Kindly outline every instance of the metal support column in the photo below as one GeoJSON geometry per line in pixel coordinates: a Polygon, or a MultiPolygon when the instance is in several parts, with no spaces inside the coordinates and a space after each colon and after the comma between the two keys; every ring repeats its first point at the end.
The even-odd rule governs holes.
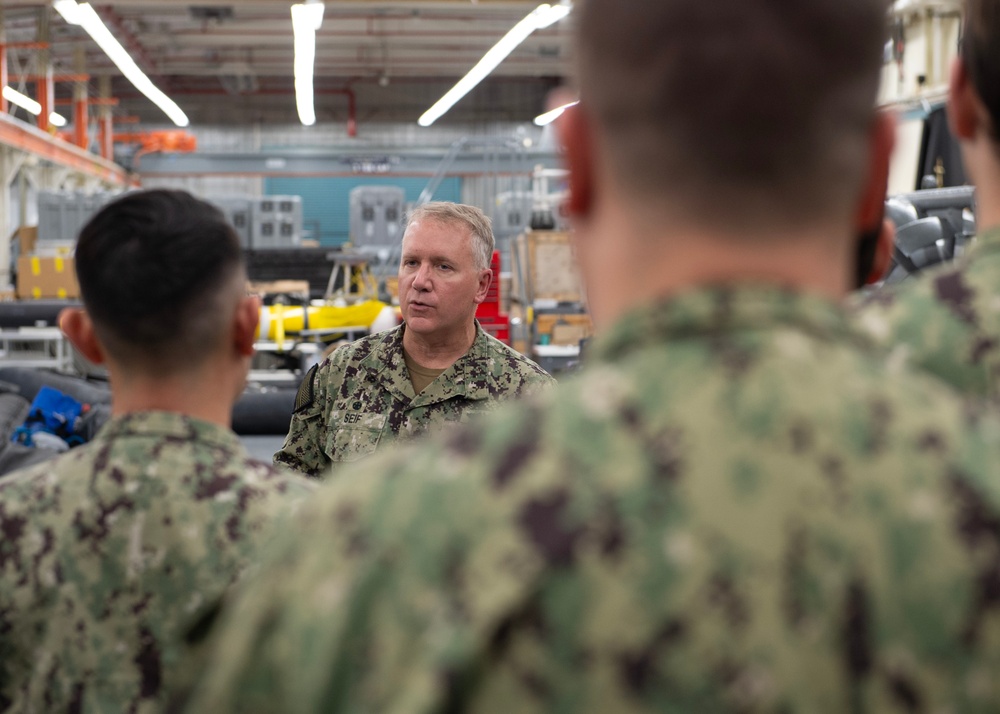
{"type": "Polygon", "coordinates": [[[9,218],[12,214],[11,185],[25,159],[25,154],[5,146],[0,146],[0,217],[4,217],[0,224],[2,231],[0,235],[0,289],[4,289],[10,283],[11,275],[10,267],[11,259],[9,218]]]}
{"type": "MultiPolygon", "coordinates": [[[[112,110],[110,104],[102,104],[99,109],[98,140],[100,156],[109,161],[113,161],[113,133],[112,110]]],[[[111,77],[103,74],[99,79],[99,92],[101,100],[111,100],[111,77]]]]}
{"type": "Polygon", "coordinates": [[[51,55],[48,45],[50,38],[50,13],[47,5],[39,8],[38,41],[47,45],[39,53],[37,58],[40,65],[37,74],[36,86],[37,100],[42,108],[37,120],[39,128],[46,132],[51,132],[50,117],[55,105],[54,98],[54,88],[51,55]]]}
{"type": "MultiPolygon", "coordinates": [[[[0,3],[0,88],[8,86],[9,80],[6,40],[6,31],[3,13],[3,7],[0,3]]],[[[6,114],[9,110],[7,99],[0,95],[0,113],[6,114]]]]}

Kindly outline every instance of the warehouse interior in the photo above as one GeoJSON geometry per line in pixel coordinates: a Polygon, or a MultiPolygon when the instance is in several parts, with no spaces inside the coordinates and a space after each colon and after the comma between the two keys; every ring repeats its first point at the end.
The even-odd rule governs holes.
{"type": "MultiPolygon", "coordinates": [[[[301,376],[333,345],[367,333],[392,311],[401,221],[412,207],[434,199],[478,205],[492,220],[498,248],[494,268],[498,291],[477,315],[486,329],[558,376],[575,370],[593,330],[573,261],[570,228],[561,210],[566,176],[548,112],[573,93],[570,0],[543,5],[519,0],[352,0],[296,4],[313,25],[297,29],[290,1],[254,0],[207,5],[178,0],[132,0],[96,3],[6,1],[0,4],[0,180],[0,209],[4,232],[0,240],[0,381],[20,383],[27,400],[43,381],[73,391],[84,380],[86,397],[96,404],[105,397],[100,369],[86,363],[62,337],[53,317],[79,297],[71,263],[77,231],[107,200],[134,188],[182,188],[219,206],[238,229],[253,285],[263,298],[261,335],[247,393],[234,412],[234,428],[267,457],[284,435],[301,376]],[[126,57],[115,60],[93,33],[96,21],[126,57]],[[465,82],[470,86],[451,106],[434,109],[465,82]],[[133,63],[147,82],[127,75],[119,63],[133,63]],[[312,51],[309,73],[298,61],[312,51]],[[507,41],[500,61],[487,60],[507,41]]],[[[897,112],[900,124],[888,196],[912,198],[898,228],[939,211],[960,241],[974,230],[969,191],[925,205],[911,195],[919,189],[945,189],[966,183],[960,160],[941,123],[949,68],[961,29],[959,0],[898,0],[891,5],[880,104],[897,112]]],[[[948,258],[925,241],[910,269],[948,258]]]]}

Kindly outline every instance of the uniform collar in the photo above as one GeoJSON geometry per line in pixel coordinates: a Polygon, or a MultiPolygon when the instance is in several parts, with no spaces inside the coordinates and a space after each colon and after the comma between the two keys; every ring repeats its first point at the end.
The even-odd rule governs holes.
{"type": "Polygon", "coordinates": [[[107,440],[129,436],[147,436],[195,441],[233,448],[240,448],[239,438],[229,429],[214,423],[172,412],[160,411],[147,411],[127,414],[113,418],[103,426],[96,439],[107,440]]]}
{"type": "Polygon", "coordinates": [[[383,334],[378,344],[361,363],[371,379],[378,382],[398,398],[411,401],[413,407],[426,406],[458,397],[474,400],[488,399],[490,395],[487,385],[475,383],[469,378],[478,362],[489,359],[489,338],[476,320],[476,336],[471,349],[446,370],[419,395],[415,395],[405,362],[403,350],[403,338],[405,324],[383,334]]]}
{"type": "Polygon", "coordinates": [[[781,287],[748,284],[738,286],[712,287],[688,292],[631,312],[621,319],[593,346],[592,357],[609,362],[636,349],[673,340],[737,331],[771,329],[778,325],[788,325],[821,338],[870,346],[869,340],[852,327],[843,309],[831,300],[781,287]]]}

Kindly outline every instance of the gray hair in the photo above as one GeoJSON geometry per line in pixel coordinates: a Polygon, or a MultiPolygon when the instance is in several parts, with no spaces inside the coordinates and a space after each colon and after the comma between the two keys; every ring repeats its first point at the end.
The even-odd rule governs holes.
{"type": "Polygon", "coordinates": [[[479,208],[469,205],[450,202],[429,202],[415,208],[407,218],[406,229],[418,219],[430,219],[449,224],[461,224],[469,229],[473,242],[473,258],[479,270],[489,269],[495,246],[495,241],[490,218],[479,208]]]}

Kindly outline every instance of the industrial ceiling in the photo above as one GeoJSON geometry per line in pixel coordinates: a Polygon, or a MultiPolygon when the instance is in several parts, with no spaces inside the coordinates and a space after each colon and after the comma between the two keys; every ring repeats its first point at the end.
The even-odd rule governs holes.
{"type": "MultiPolygon", "coordinates": [[[[489,48],[538,4],[537,0],[409,0],[405,2],[327,0],[323,24],[317,34],[315,79],[316,111],[320,123],[346,121],[349,98],[356,102],[357,122],[413,122],[479,60],[489,48]]],[[[226,4],[198,5],[178,0],[129,0],[122,2],[92,4],[112,32],[151,79],[187,113],[193,125],[297,124],[293,78],[292,30],[289,0],[243,0],[226,4]]],[[[9,83],[30,95],[33,86],[24,80],[39,71],[46,50],[19,45],[48,39],[55,76],[87,74],[90,96],[97,96],[101,76],[112,76],[112,95],[120,100],[115,112],[117,119],[149,125],[169,125],[167,118],[128,83],[81,28],[69,25],[47,3],[1,0],[0,5],[8,50],[9,83]]],[[[443,122],[528,121],[544,110],[547,92],[565,82],[571,58],[570,27],[571,18],[533,34],[485,81],[439,121],[443,122]]],[[[57,103],[72,97],[72,82],[56,82],[57,103]]]]}

